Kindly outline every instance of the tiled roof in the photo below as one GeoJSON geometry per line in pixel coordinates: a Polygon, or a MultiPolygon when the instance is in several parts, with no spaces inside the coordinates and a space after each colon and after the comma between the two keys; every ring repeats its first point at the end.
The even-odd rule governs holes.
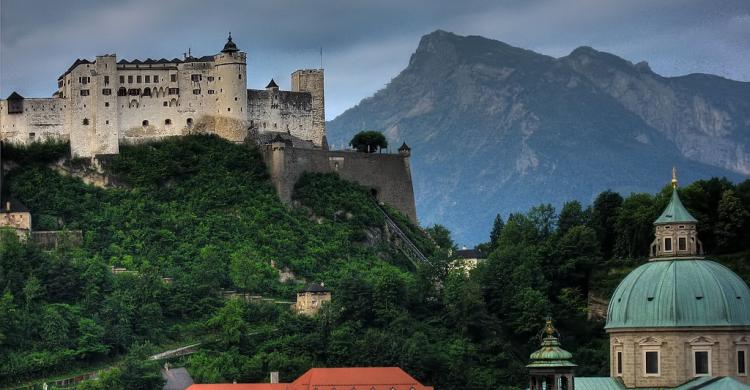
{"type": "Polygon", "coordinates": [[[654,223],[658,224],[677,223],[681,222],[692,223],[697,223],[696,218],[691,215],[689,211],[685,208],[680,199],[676,189],[674,189],[669,203],[661,215],[654,223]]]}
{"type": "Polygon", "coordinates": [[[349,390],[393,390],[434,390],[429,386],[425,386],[398,367],[358,367],[354,368],[314,368],[309,370],[292,383],[286,384],[203,384],[190,386],[187,390],[311,390],[315,389],[322,390],[342,389],[349,390]]]}
{"type": "Polygon", "coordinates": [[[322,285],[315,283],[310,283],[304,288],[299,291],[302,292],[326,292],[330,291],[322,286],[322,285]]]}
{"type": "Polygon", "coordinates": [[[8,96],[7,100],[21,100],[25,98],[16,92],[14,91],[8,96]]]}

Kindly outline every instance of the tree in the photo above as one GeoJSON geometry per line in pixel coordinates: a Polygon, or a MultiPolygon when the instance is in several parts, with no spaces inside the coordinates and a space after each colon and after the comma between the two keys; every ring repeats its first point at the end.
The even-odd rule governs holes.
{"type": "Polygon", "coordinates": [[[594,203],[592,209],[591,226],[597,234],[597,238],[600,244],[601,252],[606,260],[612,257],[615,242],[616,232],[616,222],[623,200],[618,193],[609,190],[599,194],[594,203]]]}
{"type": "Polygon", "coordinates": [[[373,153],[380,149],[386,148],[388,147],[388,143],[385,137],[381,132],[375,131],[366,131],[368,130],[357,133],[348,144],[361,152],[373,153]]]}
{"type": "Polygon", "coordinates": [[[654,197],[649,194],[631,194],[623,202],[619,213],[616,218],[616,238],[614,251],[617,256],[621,258],[631,258],[647,256],[649,252],[650,244],[654,238],[654,229],[653,222],[658,216],[660,211],[657,207],[654,197]]]}
{"type": "Polygon", "coordinates": [[[563,236],[569,229],[575,226],[584,225],[588,222],[588,215],[583,209],[581,203],[578,201],[565,202],[560,212],[558,219],[558,233],[563,236]]]}
{"type": "Polygon", "coordinates": [[[505,222],[500,214],[497,214],[493,223],[492,232],[491,230],[490,237],[489,250],[490,252],[494,251],[497,247],[499,243],[500,237],[505,226],[505,222]]]}
{"type": "Polygon", "coordinates": [[[728,252],[741,248],[741,238],[743,235],[745,224],[750,214],[744,207],[739,197],[731,190],[726,190],[723,194],[718,206],[718,217],[715,228],[715,233],[719,251],[728,252]]]}
{"type": "Polygon", "coordinates": [[[259,293],[269,292],[278,277],[278,271],[272,267],[268,261],[262,260],[257,252],[251,248],[246,247],[231,255],[231,271],[230,276],[235,285],[247,291],[259,293]]]}

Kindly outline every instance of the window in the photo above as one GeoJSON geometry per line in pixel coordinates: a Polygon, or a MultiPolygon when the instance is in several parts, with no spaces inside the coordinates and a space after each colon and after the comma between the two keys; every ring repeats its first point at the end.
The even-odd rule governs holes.
{"type": "Polygon", "coordinates": [[[645,376],[659,376],[660,372],[659,351],[644,351],[644,372],[645,376]]]}
{"type": "Polygon", "coordinates": [[[687,250],[686,245],[687,247],[687,241],[685,237],[679,237],[678,240],[678,250],[683,251],[687,250]]]}
{"type": "Polygon", "coordinates": [[[158,83],[159,81],[158,75],[153,75],[153,81],[154,83],[158,83]]]}
{"type": "Polygon", "coordinates": [[[171,119],[165,119],[165,125],[171,125],[172,123],[171,119]]]}
{"type": "Polygon", "coordinates": [[[231,112],[231,108],[228,107],[227,110],[229,112],[231,112]]]}
{"type": "Polygon", "coordinates": [[[137,74],[136,79],[137,83],[141,83],[142,81],[142,76],[138,75],[137,74]]]}
{"type": "Polygon", "coordinates": [[[109,107],[109,102],[105,102],[105,107],[109,107]]]}
{"type": "Polygon", "coordinates": [[[740,375],[747,375],[747,362],[746,357],[747,351],[743,349],[744,350],[738,350],[737,353],[737,373],[740,375]]]}
{"type": "Polygon", "coordinates": [[[208,91],[207,89],[207,94],[211,95],[215,93],[215,91],[210,89],[208,91]]]}
{"type": "Polygon", "coordinates": [[[84,118],[82,122],[83,125],[89,125],[89,121],[88,118],[84,118]]]}
{"type": "Polygon", "coordinates": [[[193,122],[193,119],[191,118],[187,118],[186,122],[188,126],[192,126],[193,122]]]}
{"type": "Polygon", "coordinates": [[[132,96],[138,96],[142,93],[141,92],[139,88],[132,88],[128,90],[128,94],[132,96]]]}
{"type": "Polygon", "coordinates": [[[143,76],[145,77],[145,83],[150,83],[151,79],[150,81],[150,75],[143,76]]]}
{"type": "Polygon", "coordinates": [[[242,74],[238,74],[238,79],[242,79],[242,74]]]}
{"type": "Polygon", "coordinates": [[[103,89],[102,90],[102,95],[109,96],[107,95],[111,95],[111,91],[112,92],[110,88],[105,88],[103,89]]]}
{"type": "Polygon", "coordinates": [[[179,88],[169,88],[169,93],[170,95],[174,95],[179,94],[179,88]]]}
{"type": "Polygon", "coordinates": [[[133,83],[133,77],[134,76],[130,75],[128,77],[128,83],[133,83]]]}
{"type": "Polygon", "coordinates": [[[618,375],[622,375],[623,369],[622,355],[622,351],[617,351],[616,356],[616,372],[618,375]]]}
{"type": "Polygon", "coordinates": [[[166,101],[164,101],[163,104],[164,107],[167,107],[168,106],[168,102],[166,101]]]}
{"type": "Polygon", "coordinates": [[[109,124],[109,120],[107,120],[104,122],[108,125],[109,124]]]}
{"type": "Polygon", "coordinates": [[[118,96],[125,96],[127,95],[127,91],[125,87],[120,87],[118,90],[118,96]]]}
{"type": "Polygon", "coordinates": [[[202,77],[201,74],[192,74],[191,77],[191,81],[196,82],[197,82],[201,81],[202,77]]]}
{"type": "Polygon", "coordinates": [[[80,95],[83,96],[89,96],[89,90],[87,89],[83,89],[81,90],[80,91],[80,95]]]}
{"type": "Polygon", "coordinates": [[[143,120],[142,122],[142,126],[146,127],[147,126],[149,125],[149,121],[147,120],[143,120]]]}
{"type": "Polygon", "coordinates": [[[177,75],[175,74],[171,74],[170,77],[172,82],[176,82],[177,80],[177,75]]]}
{"type": "Polygon", "coordinates": [[[710,351],[706,350],[699,350],[693,352],[694,362],[694,376],[701,376],[710,375],[710,351]]]}
{"type": "Polygon", "coordinates": [[[192,91],[194,95],[200,95],[201,91],[200,89],[193,89],[193,91],[192,91]]]}
{"type": "Polygon", "coordinates": [[[207,79],[207,81],[212,82],[214,81],[214,77],[212,76],[208,76],[207,79]]]}
{"type": "Polygon", "coordinates": [[[120,83],[125,83],[125,76],[121,76],[123,75],[119,76],[120,83]]]}
{"type": "Polygon", "coordinates": [[[105,85],[108,85],[109,83],[109,76],[104,76],[104,81],[105,85]]]}
{"type": "Polygon", "coordinates": [[[29,140],[33,141],[35,138],[35,134],[36,133],[32,132],[30,133],[29,134],[29,140]]]}
{"type": "Polygon", "coordinates": [[[144,88],[143,92],[143,96],[151,96],[151,89],[149,87],[145,87],[147,88],[144,88]]]}
{"type": "Polygon", "coordinates": [[[664,237],[664,250],[667,252],[671,252],[672,250],[672,240],[670,237],[666,237],[665,239],[664,237]]]}

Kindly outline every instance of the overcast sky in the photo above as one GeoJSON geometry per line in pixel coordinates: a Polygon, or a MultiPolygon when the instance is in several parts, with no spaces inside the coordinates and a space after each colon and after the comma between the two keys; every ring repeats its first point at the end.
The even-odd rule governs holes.
{"type": "Polygon", "coordinates": [[[56,79],[77,58],[93,59],[97,54],[116,53],[119,58],[134,59],[179,57],[190,48],[194,56],[213,54],[221,49],[230,30],[240,49],[248,53],[248,88],[262,88],[273,77],[284,90],[289,88],[289,75],[294,69],[320,66],[319,48],[323,46],[326,83],[327,119],[331,119],[384,86],[405,67],[421,36],[438,28],[464,35],[480,35],[557,57],[565,55],[578,46],[586,45],[616,54],[634,62],[647,60],[655,72],[666,75],[678,75],[696,72],[711,73],[742,81],[750,81],[750,0],[517,0],[499,1],[373,0],[368,2],[348,0],[270,0],[264,1],[230,0],[62,0],[48,1],[26,0],[0,0],[0,95],[4,98],[14,90],[28,97],[50,96],[56,88],[56,79]]]}

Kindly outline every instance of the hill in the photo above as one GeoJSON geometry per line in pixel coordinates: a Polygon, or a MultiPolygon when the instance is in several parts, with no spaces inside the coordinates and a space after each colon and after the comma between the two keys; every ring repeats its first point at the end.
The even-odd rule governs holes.
{"type": "Polygon", "coordinates": [[[478,36],[460,36],[443,31],[436,31],[422,38],[407,67],[383,89],[328,123],[329,141],[335,144],[347,143],[354,133],[363,128],[384,131],[394,145],[405,141],[413,148],[412,167],[419,219],[425,224],[442,223],[451,229],[459,243],[472,244],[486,240],[494,214],[522,211],[545,201],[557,206],[572,198],[589,203],[602,190],[611,189],[620,193],[653,192],[660,188],[673,165],[677,165],[683,183],[717,175],[739,180],[750,175],[750,83],[736,82],[707,74],[668,78],[652,72],[646,63],[633,64],[613,55],[582,46],[563,58],[554,58],[478,36]]]}

